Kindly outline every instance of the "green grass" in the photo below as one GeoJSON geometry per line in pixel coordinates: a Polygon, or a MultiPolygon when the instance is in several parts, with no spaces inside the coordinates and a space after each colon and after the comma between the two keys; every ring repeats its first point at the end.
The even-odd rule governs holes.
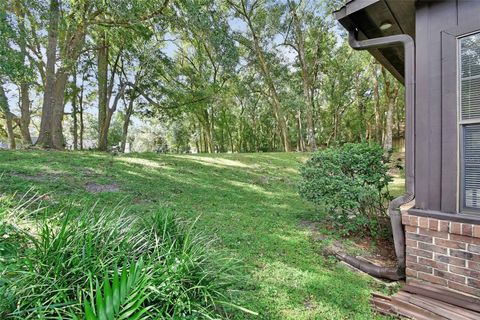
{"type": "Polygon", "coordinates": [[[130,214],[139,215],[156,212],[163,207],[168,207],[184,218],[197,219],[196,228],[218,239],[216,249],[242,261],[242,271],[247,279],[242,285],[234,303],[260,313],[259,318],[237,311],[232,311],[232,319],[256,318],[263,319],[375,319],[381,317],[372,313],[368,302],[373,284],[367,279],[333,263],[320,255],[321,243],[313,241],[309,230],[301,226],[302,222],[318,219],[315,208],[301,199],[297,193],[298,167],[309,155],[294,153],[230,154],[214,155],[171,155],[137,154],[114,156],[101,153],[77,152],[18,151],[14,152],[0,152],[0,195],[22,194],[32,189],[42,194],[45,202],[54,209],[68,208],[74,212],[97,205],[98,210],[120,206],[127,208],[130,214]],[[119,192],[106,192],[92,193],[86,190],[86,186],[93,183],[104,185],[112,184],[119,188],[119,192]]]}

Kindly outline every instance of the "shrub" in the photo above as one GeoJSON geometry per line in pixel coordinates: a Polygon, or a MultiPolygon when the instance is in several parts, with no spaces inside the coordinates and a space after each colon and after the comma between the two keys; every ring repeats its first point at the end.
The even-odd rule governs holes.
{"type": "Polygon", "coordinates": [[[362,232],[367,232],[374,238],[387,234],[388,229],[387,204],[391,197],[388,190],[388,183],[392,180],[388,173],[388,167],[383,155],[383,150],[380,146],[363,143],[356,144],[350,143],[338,148],[329,148],[316,152],[300,169],[302,179],[300,185],[300,195],[307,200],[324,207],[328,218],[343,235],[362,232]]]}
{"type": "MultiPolygon", "coordinates": [[[[225,310],[222,306],[231,307],[229,291],[238,278],[235,271],[236,262],[223,256],[211,248],[212,240],[193,231],[193,225],[179,220],[172,212],[165,210],[139,220],[121,212],[101,212],[91,209],[74,216],[68,213],[49,214],[50,218],[34,219],[15,227],[2,228],[12,236],[13,230],[23,240],[21,249],[14,262],[9,262],[9,271],[0,273],[0,299],[7,298],[0,306],[0,318],[43,319],[75,318],[100,319],[104,316],[129,319],[128,315],[138,314],[147,319],[190,319],[219,318],[225,310]]],[[[3,224],[19,213],[14,211],[3,213],[3,224]]],[[[5,240],[0,233],[0,247],[5,240]]]]}

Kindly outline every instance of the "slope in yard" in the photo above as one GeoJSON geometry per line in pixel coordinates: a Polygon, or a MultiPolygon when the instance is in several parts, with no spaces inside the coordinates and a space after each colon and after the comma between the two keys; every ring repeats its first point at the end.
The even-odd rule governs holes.
{"type": "MultiPolygon", "coordinates": [[[[142,215],[156,211],[160,207],[169,207],[185,218],[198,220],[196,227],[219,239],[217,248],[240,260],[247,281],[242,285],[240,293],[235,303],[260,313],[261,319],[373,319],[378,317],[371,312],[368,301],[371,290],[368,280],[337,265],[319,254],[320,243],[313,241],[309,229],[302,226],[302,221],[316,219],[315,208],[298,197],[296,186],[298,177],[297,168],[309,155],[280,153],[203,155],[170,155],[136,154],[114,156],[98,153],[81,153],[34,151],[17,152],[0,152],[0,195],[23,194],[32,188],[36,191],[45,195],[45,202],[54,207],[69,207],[75,210],[96,205],[98,209],[120,206],[126,207],[131,214],[142,215]]],[[[239,319],[252,317],[240,312],[232,316],[239,319]]]]}

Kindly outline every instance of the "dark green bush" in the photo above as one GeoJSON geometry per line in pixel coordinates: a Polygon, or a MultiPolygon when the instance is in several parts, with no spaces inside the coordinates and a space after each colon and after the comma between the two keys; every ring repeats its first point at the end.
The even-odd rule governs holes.
{"type": "Polygon", "coordinates": [[[388,166],[383,156],[383,149],[377,145],[362,143],[356,144],[350,143],[338,148],[328,148],[317,152],[302,166],[300,171],[302,178],[300,185],[300,195],[307,200],[324,207],[326,216],[343,235],[356,234],[364,232],[375,238],[388,233],[388,222],[387,207],[390,196],[388,189],[388,183],[392,180],[388,173],[388,166]]]}

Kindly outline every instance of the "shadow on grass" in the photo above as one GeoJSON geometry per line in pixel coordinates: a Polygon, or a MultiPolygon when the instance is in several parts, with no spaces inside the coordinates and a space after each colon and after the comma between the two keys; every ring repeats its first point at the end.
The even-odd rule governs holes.
{"type": "MultiPolygon", "coordinates": [[[[32,188],[40,193],[49,193],[52,207],[72,206],[78,208],[96,203],[99,210],[123,203],[134,215],[144,215],[157,210],[159,206],[169,206],[186,218],[192,219],[200,217],[196,228],[219,238],[218,247],[243,261],[245,272],[251,278],[245,285],[237,303],[260,313],[263,319],[370,319],[374,318],[368,305],[369,288],[366,280],[343,269],[328,266],[318,252],[318,245],[312,242],[307,231],[299,226],[301,221],[312,216],[314,208],[299,198],[296,189],[298,178],[295,171],[299,164],[307,158],[308,154],[284,154],[174,155],[132,154],[115,157],[100,153],[78,152],[17,151],[13,152],[0,152],[0,194],[21,194],[32,188]],[[88,193],[84,185],[94,182],[100,184],[116,183],[119,187],[119,192],[88,193]],[[24,177],[36,177],[33,181],[24,177]]],[[[249,318],[243,314],[234,314],[235,319],[249,318]]]]}

